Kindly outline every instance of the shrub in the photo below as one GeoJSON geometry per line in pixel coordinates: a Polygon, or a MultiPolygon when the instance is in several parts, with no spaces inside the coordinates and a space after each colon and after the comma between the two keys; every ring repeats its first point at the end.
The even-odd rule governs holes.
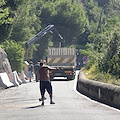
{"type": "Polygon", "coordinates": [[[23,69],[24,63],[23,64],[24,60],[24,56],[25,52],[24,48],[21,47],[23,46],[19,43],[12,40],[7,40],[1,44],[1,46],[5,51],[7,54],[8,60],[10,61],[11,67],[14,72],[15,69],[18,73],[19,72],[23,69]]]}

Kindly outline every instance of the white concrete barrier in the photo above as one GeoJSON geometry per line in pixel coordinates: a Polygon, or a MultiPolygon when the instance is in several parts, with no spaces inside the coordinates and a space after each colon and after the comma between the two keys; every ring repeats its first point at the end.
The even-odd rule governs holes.
{"type": "Polygon", "coordinates": [[[81,70],[78,77],[77,86],[77,90],[82,93],[90,97],[91,98],[104,103],[113,107],[115,107],[119,109],[120,109],[120,86],[109,84],[105,83],[92,80],[90,80],[86,79],[86,78],[83,72],[81,70]]]}
{"type": "Polygon", "coordinates": [[[17,73],[17,71],[15,71],[15,73],[17,81],[19,84],[20,86],[22,83],[22,81],[19,77],[17,73]]]}
{"type": "Polygon", "coordinates": [[[19,86],[19,84],[16,77],[16,71],[14,71],[13,74],[13,78],[12,82],[14,85],[15,86],[19,86]]]}
{"type": "Polygon", "coordinates": [[[21,79],[23,83],[27,83],[25,79],[25,76],[24,71],[21,71],[21,79]]]}
{"type": "Polygon", "coordinates": [[[6,72],[2,73],[0,73],[0,87],[4,88],[8,88],[14,86],[14,84],[10,82],[9,78],[6,72]]]}

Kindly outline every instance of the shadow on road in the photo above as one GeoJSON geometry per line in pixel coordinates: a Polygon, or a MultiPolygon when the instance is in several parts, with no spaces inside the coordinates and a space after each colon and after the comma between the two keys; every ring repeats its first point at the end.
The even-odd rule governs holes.
{"type": "Polygon", "coordinates": [[[24,108],[25,109],[31,109],[41,107],[43,107],[43,105],[35,105],[37,106],[32,106],[24,108]]]}

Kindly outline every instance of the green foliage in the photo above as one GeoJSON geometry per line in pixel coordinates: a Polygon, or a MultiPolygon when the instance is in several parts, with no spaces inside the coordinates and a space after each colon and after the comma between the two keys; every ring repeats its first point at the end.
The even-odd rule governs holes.
{"type": "Polygon", "coordinates": [[[12,18],[10,17],[9,8],[4,6],[6,5],[6,4],[4,0],[1,0],[0,3],[0,43],[4,41],[4,39],[6,39],[10,36],[11,30],[12,18]]]}
{"type": "Polygon", "coordinates": [[[5,51],[6,52],[11,65],[13,72],[15,70],[19,72],[23,69],[24,61],[23,63],[24,57],[24,53],[25,53],[24,49],[23,49],[21,44],[11,40],[7,41],[6,41],[1,44],[1,46],[5,51]]]}
{"type": "MultiPolygon", "coordinates": [[[[19,40],[23,44],[39,32],[49,24],[55,25],[55,27],[63,37],[65,41],[62,41],[62,46],[64,43],[64,47],[71,46],[77,47],[82,55],[86,55],[88,58],[88,63],[85,68],[89,69],[94,68],[96,72],[98,72],[97,76],[104,76],[104,73],[106,73],[106,79],[109,75],[113,76],[118,79],[120,76],[119,74],[120,70],[119,68],[120,64],[120,46],[120,9],[120,4],[119,0],[33,0],[0,0],[0,41],[1,43],[6,40],[9,40],[3,44],[12,44],[15,46],[9,39],[16,41],[18,41],[14,43],[17,44],[19,40]],[[97,30],[100,29],[100,33],[99,30],[97,30]]],[[[47,50],[48,46],[53,46],[58,47],[60,39],[57,35],[49,33],[30,46],[28,50],[28,59],[32,59],[36,62],[41,59],[47,56],[47,50]]],[[[15,60],[13,54],[10,59],[15,60]]],[[[4,49],[9,47],[4,45],[4,49]]],[[[12,49],[12,53],[16,54],[16,50],[15,53],[12,49]]],[[[15,69],[14,63],[12,68],[15,69]]],[[[10,52],[7,53],[11,54],[10,52]]],[[[23,59],[25,58],[20,57],[23,59]]]]}
{"type": "Polygon", "coordinates": [[[90,69],[92,65],[96,63],[98,59],[98,55],[97,51],[96,51],[93,49],[94,45],[92,44],[87,43],[86,45],[86,49],[81,49],[79,50],[80,54],[81,54],[88,57],[88,61],[86,67],[86,69],[90,69]]]}
{"type": "MultiPolygon", "coordinates": [[[[62,36],[64,36],[65,42],[65,46],[69,45],[76,44],[77,37],[82,33],[83,33],[85,29],[83,28],[87,25],[87,21],[88,22],[84,12],[81,5],[73,4],[70,2],[66,0],[65,1],[61,0],[53,3],[49,1],[44,4],[41,10],[42,11],[40,17],[42,21],[43,25],[41,26],[47,26],[50,22],[50,24],[54,24],[55,26],[62,36]]],[[[59,38],[54,36],[53,39],[55,47],[57,44],[58,46],[58,39],[57,41],[55,40],[59,38]]]]}
{"type": "MultiPolygon", "coordinates": [[[[39,30],[40,32],[41,26],[41,22],[38,18],[38,14],[39,16],[41,12],[37,10],[38,0],[34,1],[34,2],[30,0],[14,0],[14,4],[18,7],[13,11],[15,15],[14,17],[14,21],[12,27],[12,33],[10,39],[17,41],[20,41],[24,43],[25,45],[25,42],[32,38],[39,30]]],[[[28,59],[32,59],[32,53],[36,51],[36,47],[33,45],[31,46],[30,47],[30,48],[28,52],[28,59]]],[[[39,0],[39,4],[40,2],[40,0],[39,0]]]]}
{"type": "Polygon", "coordinates": [[[83,34],[84,28],[87,24],[87,20],[84,12],[82,8],[82,6],[74,4],[69,3],[71,2],[63,1],[65,2],[60,2],[56,7],[57,15],[56,13],[55,18],[58,18],[53,20],[58,24],[60,24],[68,29],[68,32],[70,28],[72,30],[70,31],[71,33],[68,34],[70,35],[72,33],[72,36],[77,36],[81,34],[82,32],[83,34]]]}
{"type": "MultiPolygon", "coordinates": [[[[15,12],[16,17],[15,15],[13,25],[13,31],[11,36],[11,40],[12,39],[16,41],[21,41],[25,42],[23,41],[28,41],[30,37],[31,38],[34,34],[35,32],[36,34],[36,31],[34,27],[35,26],[37,29],[38,25],[39,27],[41,26],[36,23],[36,22],[40,23],[37,19],[36,15],[29,10],[33,9],[31,7],[30,0],[27,0],[26,3],[22,2],[25,4],[20,5],[15,12]],[[36,24],[33,26],[34,22],[36,24]]],[[[37,31],[39,29],[38,27],[37,31]]]]}
{"type": "MultiPolygon", "coordinates": [[[[65,1],[61,0],[52,2],[53,1],[48,0],[43,3],[45,4],[41,3],[40,5],[38,1],[37,8],[38,12],[40,9],[41,13],[41,14],[38,15],[39,19],[41,20],[42,28],[45,28],[48,24],[52,24],[56,26],[55,27],[64,38],[65,42],[63,43],[65,47],[66,46],[76,45],[77,37],[85,30],[84,28],[88,22],[84,12],[82,8],[82,6],[74,4],[70,4],[72,3],[66,0],[65,1]]],[[[47,52],[46,50],[48,47],[51,40],[52,44],[52,45],[58,47],[60,40],[60,39],[57,35],[53,33],[53,34],[50,33],[43,37],[37,42],[35,43],[39,44],[39,47],[36,48],[39,50],[34,53],[34,57],[33,59],[36,61],[34,58],[38,58],[36,59],[40,60],[40,58],[45,57],[47,56],[47,52]]]]}
{"type": "Polygon", "coordinates": [[[118,77],[119,77],[120,69],[120,59],[118,55],[119,54],[115,54],[109,62],[108,60],[109,70],[113,75],[114,75],[118,77]]]}
{"type": "Polygon", "coordinates": [[[8,7],[4,7],[5,4],[7,4],[3,1],[5,0],[2,0],[0,3],[0,25],[6,24],[10,24],[12,20],[13,19],[9,18],[9,8],[8,7]]]}
{"type": "MultiPolygon", "coordinates": [[[[106,20],[106,24],[102,26],[102,32],[100,33],[95,34],[93,33],[88,36],[88,39],[90,42],[89,46],[86,46],[87,49],[81,52],[83,55],[87,55],[88,57],[89,58],[95,58],[93,59],[89,59],[87,66],[85,67],[88,69],[89,69],[95,64],[97,65],[96,69],[99,69],[100,72],[105,72],[105,73],[104,77],[108,75],[109,76],[113,76],[117,79],[119,79],[120,77],[119,72],[120,74],[120,57],[119,53],[120,37],[120,23],[118,18],[116,17],[111,17],[106,20]],[[93,49],[88,49],[88,48],[92,48],[93,49]],[[92,55],[91,53],[92,51],[92,55]],[[94,57],[93,56],[94,53],[94,57]],[[91,46],[93,47],[90,47],[91,46]]],[[[107,80],[108,83],[109,79],[108,78],[103,78],[107,80]]],[[[99,78],[99,74],[95,79],[99,78]]]]}
{"type": "Polygon", "coordinates": [[[120,62],[119,64],[120,60],[120,56],[118,54],[119,43],[120,41],[119,33],[116,33],[116,31],[113,35],[113,36],[108,46],[107,51],[106,53],[105,51],[105,53],[101,60],[100,65],[101,67],[102,65],[102,69],[100,69],[106,72],[108,71],[114,75],[119,76],[119,70],[120,62]]]}
{"type": "Polygon", "coordinates": [[[40,45],[35,47],[38,49],[34,52],[33,56],[33,60],[36,64],[36,62],[41,60],[42,59],[47,57],[47,53],[48,45],[50,45],[51,42],[51,46],[53,44],[51,40],[52,37],[48,34],[47,35],[43,37],[43,38],[36,42],[36,43],[40,45]]]}
{"type": "Polygon", "coordinates": [[[85,8],[86,13],[89,20],[89,24],[90,24],[91,31],[95,33],[97,29],[100,17],[100,14],[102,10],[98,5],[98,4],[99,3],[94,0],[81,0],[83,4],[83,5],[85,8]]]}
{"type": "Polygon", "coordinates": [[[49,1],[50,2],[46,2],[46,4],[43,4],[41,8],[38,9],[41,9],[41,13],[40,18],[43,24],[45,25],[52,24],[53,18],[53,16],[55,13],[56,12],[54,6],[55,8],[55,4],[49,1]],[[46,18],[47,18],[47,19],[46,20],[46,18]]]}

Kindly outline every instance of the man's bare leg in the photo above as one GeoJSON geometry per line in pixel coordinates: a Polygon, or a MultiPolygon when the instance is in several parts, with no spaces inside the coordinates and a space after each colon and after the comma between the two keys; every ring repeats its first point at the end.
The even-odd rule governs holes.
{"type": "Polygon", "coordinates": [[[50,94],[50,104],[55,104],[52,100],[52,94],[50,94]]]}
{"type": "Polygon", "coordinates": [[[40,105],[44,105],[44,96],[42,96],[42,104],[40,105]]]}

